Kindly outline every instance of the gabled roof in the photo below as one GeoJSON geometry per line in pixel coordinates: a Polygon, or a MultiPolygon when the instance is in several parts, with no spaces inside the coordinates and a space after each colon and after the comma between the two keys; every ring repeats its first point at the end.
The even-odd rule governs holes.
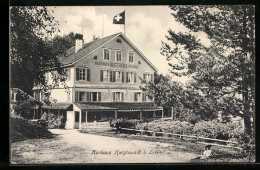
{"type": "Polygon", "coordinates": [[[144,59],[151,67],[157,71],[159,70],[142,54],[130,41],[124,34],[120,33],[117,33],[112,35],[96,40],[92,41],[88,43],[83,44],[83,46],[76,54],[75,51],[75,46],[67,50],[67,57],[62,57],[60,58],[60,62],[64,65],[71,65],[76,63],[85,57],[101,47],[101,46],[106,44],[111,41],[117,37],[121,35],[144,59]]]}
{"type": "MultiPolygon", "coordinates": [[[[36,104],[40,104],[38,105],[43,104],[41,102],[37,100],[33,97],[26,93],[22,90],[18,88],[11,88],[10,91],[11,89],[12,93],[16,93],[17,94],[19,90],[20,93],[28,96],[28,100],[31,101],[36,102],[36,104]]],[[[14,102],[11,98],[10,102],[14,102]]]]}

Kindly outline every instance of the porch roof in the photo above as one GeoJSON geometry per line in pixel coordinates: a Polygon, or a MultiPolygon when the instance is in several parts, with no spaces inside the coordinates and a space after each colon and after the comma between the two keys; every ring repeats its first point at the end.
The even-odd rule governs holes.
{"type": "Polygon", "coordinates": [[[149,110],[149,111],[153,110],[157,110],[161,109],[161,107],[157,107],[153,104],[155,103],[133,103],[115,102],[97,103],[83,103],[75,102],[77,103],[73,103],[81,109],[84,110],[111,110],[126,111],[130,111],[145,110],[149,110]]]}
{"type": "Polygon", "coordinates": [[[44,109],[58,109],[65,110],[69,108],[72,104],[73,103],[52,103],[49,105],[44,104],[42,107],[44,109]]]}

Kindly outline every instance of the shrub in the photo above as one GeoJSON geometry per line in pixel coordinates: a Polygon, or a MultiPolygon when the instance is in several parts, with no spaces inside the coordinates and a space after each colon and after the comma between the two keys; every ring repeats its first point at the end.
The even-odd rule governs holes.
{"type": "Polygon", "coordinates": [[[120,119],[116,119],[114,120],[110,123],[111,128],[112,127],[121,128],[135,128],[135,126],[141,122],[142,122],[142,120],[132,119],[133,120],[120,119]]]}
{"type": "Polygon", "coordinates": [[[183,133],[187,134],[191,134],[192,132],[193,126],[192,124],[188,122],[182,121],[176,120],[178,121],[172,120],[163,121],[161,120],[156,120],[151,122],[139,124],[135,127],[138,129],[144,130],[148,130],[158,132],[163,132],[179,134],[183,134],[183,133]]]}
{"type": "Polygon", "coordinates": [[[223,139],[225,140],[235,138],[241,140],[239,139],[243,139],[244,133],[242,127],[236,123],[232,122],[225,123],[221,123],[216,120],[211,120],[213,121],[203,121],[196,123],[193,129],[193,133],[196,135],[204,137],[208,137],[212,138],[223,139]]]}

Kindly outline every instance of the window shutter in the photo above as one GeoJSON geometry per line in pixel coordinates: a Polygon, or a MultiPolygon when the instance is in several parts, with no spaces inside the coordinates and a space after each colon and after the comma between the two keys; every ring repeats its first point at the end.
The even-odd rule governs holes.
{"type": "Polygon", "coordinates": [[[136,73],[134,73],[134,81],[136,84],[136,73]]]}
{"type": "Polygon", "coordinates": [[[145,101],[145,93],[142,93],[142,101],[145,101]]]}
{"type": "Polygon", "coordinates": [[[151,81],[154,81],[153,76],[153,74],[151,74],[151,81]]]}
{"type": "Polygon", "coordinates": [[[124,93],[121,93],[121,101],[124,101],[124,93]]]}
{"type": "Polygon", "coordinates": [[[76,68],[76,80],[79,80],[79,68],[76,68]]]}
{"type": "Polygon", "coordinates": [[[90,97],[91,93],[90,92],[86,92],[86,101],[91,101],[91,95],[90,97]]]}
{"type": "Polygon", "coordinates": [[[130,82],[128,80],[128,72],[126,72],[126,83],[130,82]]]}
{"type": "Polygon", "coordinates": [[[100,81],[103,82],[103,70],[100,70],[100,81]]]}
{"type": "Polygon", "coordinates": [[[98,92],[98,101],[101,101],[101,92],[98,92]]]}
{"type": "Polygon", "coordinates": [[[75,92],[75,100],[76,102],[79,101],[78,98],[78,92],[75,92]]]}
{"type": "Polygon", "coordinates": [[[90,69],[87,69],[87,81],[90,81],[90,69]]]}
{"type": "Polygon", "coordinates": [[[122,83],[124,83],[124,72],[122,72],[122,83]]]}
{"type": "Polygon", "coordinates": [[[112,82],[115,82],[115,79],[116,73],[117,72],[113,71],[113,77],[112,82]]]}
{"type": "Polygon", "coordinates": [[[113,92],[113,101],[115,101],[115,92],[113,92]]]}
{"type": "Polygon", "coordinates": [[[68,73],[67,80],[70,81],[70,76],[71,78],[70,73],[70,69],[68,69],[68,73]]]}
{"type": "Polygon", "coordinates": [[[112,76],[112,71],[110,71],[110,82],[112,82],[113,81],[112,76]]]}
{"type": "Polygon", "coordinates": [[[137,93],[134,93],[134,101],[137,101],[137,93]]]}

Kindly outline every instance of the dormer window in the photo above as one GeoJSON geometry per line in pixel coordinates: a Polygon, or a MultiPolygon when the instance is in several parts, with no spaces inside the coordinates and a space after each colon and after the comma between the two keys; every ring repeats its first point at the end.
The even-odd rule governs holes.
{"type": "Polygon", "coordinates": [[[104,49],[103,53],[104,59],[105,60],[109,60],[110,58],[110,49],[104,49]]]}

